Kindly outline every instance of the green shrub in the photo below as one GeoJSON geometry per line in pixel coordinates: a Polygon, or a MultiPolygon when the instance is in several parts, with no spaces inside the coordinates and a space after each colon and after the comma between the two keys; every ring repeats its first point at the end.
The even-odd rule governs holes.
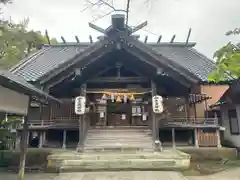
{"type": "Polygon", "coordinates": [[[182,148],[178,150],[180,150],[186,153],[191,155],[191,160],[192,162],[196,162],[210,160],[217,161],[225,159],[236,159],[238,158],[236,149],[234,148],[182,148]]]}
{"type": "MultiPolygon", "coordinates": [[[[28,151],[26,159],[26,167],[43,166],[47,163],[47,157],[52,151],[48,149],[28,149],[28,151]]],[[[20,158],[20,152],[18,151],[17,151],[4,150],[0,151],[0,167],[17,167],[19,166],[20,158]]]]}

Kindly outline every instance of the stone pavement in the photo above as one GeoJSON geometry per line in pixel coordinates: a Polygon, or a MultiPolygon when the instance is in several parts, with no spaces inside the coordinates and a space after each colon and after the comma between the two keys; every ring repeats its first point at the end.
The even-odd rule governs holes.
{"type": "MultiPolygon", "coordinates": [[[[161,180],[215,180],[240,180],[240,167],[238,168],[233,169],[207,176],[193,176],[185,177],[179,173],[178,172],[168,171],[133,171],[125,172],[127,171],[121,172],[89,172],[69,173],[63,173],[58,175],[54,174],[43,174],[39,173],[27,174],[26,173],[25,180],[40,180],[44,179],[45,180],[161,180]]],[[[5,173],[0,172],[0,180],[17,180],[17,175],[13,174],[5,173]]]]}
{"type": "Polygon", "coordinates": [[[221,172],[211,175],[205,176],[193,176],[185,177],[189,180],[240,180],[240,167],[238,168],[231,169],[221,172]]]}
{"type": "MultiPolygon", "coordinates": [[[[26,174],[25,176],[25,180],[161,180],[159,179],[166,180],[186,180],[181,174],[177,172],[165,171],[131,171],[127,172],[125,171],[123,172],[90,172],[70,173],[62,173],[58,175],[50,174],[40,174],[42,173],[36,174],[26,174]]],[[[17,175],[15,174],[0,173],[0,180],[17,180],[17,175]]]]}
{"type": "Polygon", "coordinates": [[[57,178],[56,176],[54,180],[161,180],[159,179],[166,180],[186,180],[186,178],[179,173],[178,172],[164,171],[132,171],[126,172],[128,171],[124,171],[120,172],[95,172],[71,173],[61,173],[57,178]]]}

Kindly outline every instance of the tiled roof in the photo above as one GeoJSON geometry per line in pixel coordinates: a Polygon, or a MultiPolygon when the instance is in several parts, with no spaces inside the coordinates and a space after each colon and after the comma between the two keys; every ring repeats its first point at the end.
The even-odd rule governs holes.
{"type": "Polygon", "coordinates": [[[24,79],[23,78],[16,75],[8,71],[0,71],[0,80],[1,78],[0,85],[1,85],[7,88],[10,88],[15,87],[21,91],[21,93],[25,93],[29,95],[35,95],[33,96],[43,97],[47,99],[53,100],[59,102],[61,102],[60,101],[53,97],[49,95],[43,91],[37,88],[33,85],[29,83],[24,79]]]}
{"type": "MultiPolygon", "coordinates": [[[[18,65],[11,69],[11,72],[25,79],[25,80],[34,82],[55,68],[56,68],[61,64],[66,62],[75,56],[79,53],[83,52],[85,48],[89,47],[89,43],[74,43],[72,44],[62,44],[49,46],[45,46],[44,48],[28,58],[20,62],[18,65]]],[[[152,48],[155,51],[190,71],[192,73],[196,75],[199,79],[203,81],[207,81],[207,77],[212,71],[214,67],[214,62],[198,52],[192,47],[194,44],[186,46],[185,44],[181,43],[161,43],[157,44],[149,44],[152,48]]]]}

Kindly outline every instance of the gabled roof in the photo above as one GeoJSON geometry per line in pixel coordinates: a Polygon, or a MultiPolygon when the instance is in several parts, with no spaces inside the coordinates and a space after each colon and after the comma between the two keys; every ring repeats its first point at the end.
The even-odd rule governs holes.
{"type": "MultiPolygon", "coordinates": [[[[90,47],[90,43],[66,43],[68,44],[46,45],[40,50],[34,54],[27,58],[21,61],[21,62],[11,69],[11,72],[23,78],[27,81],[35,82],[37,81],[54,69],[62,65],[62,64],[72,60],[75,56],[79,55],[84,52],[86,48],[90,47]]],[[[167,58],[198,77],[202,81],[207,81],[207,78],[214,68],[215,67],[214,62],[195,50],[193,47],[196,43],[190,43],[187,45],[184,43],[149,43],[148,46],[155,52],[167,58]]]]}
{"type": "Polygon", "coordinates": [[[51,101],[54,101],[60,103],[61,101],[53,97],[41,90],[37,88],[33,85],[27,82],[27,81],[20,77],[10,72],[6,71],[0,71],[0,85],[7,88],[18,91],[18,92],[29,95],[30,96],[34,96],[47,99],[51,101]]]}

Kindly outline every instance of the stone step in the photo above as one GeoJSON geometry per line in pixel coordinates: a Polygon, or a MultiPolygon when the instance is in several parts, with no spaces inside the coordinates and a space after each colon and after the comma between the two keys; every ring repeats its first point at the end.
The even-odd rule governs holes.
{"type": "Polygon", "coordinates": [[[133,132],[131,131],[138,132],[147,132],[152,130],[148,129],[119,129],[111,128],[113,129],[106,128],[108,129],[101,128],[103,129],[89,129],[89,131],[110,131],[108,132],[115,131],[126,131],[126,132],[128,131],[133,132]]]}
{"type": "Polygon", "coordinates": [[[93,143],[97,144],[102,143],[119,143],[123,142],[124,144],[124,142],[133,143],[141,143],[152,142],[152,139],[148,139],[150,138],[146,139],[140,139],[142,140],[138,139],[127,139],[129,140],[121,139],[100,139],[102,140],[89,139],[85,140],[85,143],[93,143]]]}
{"type": "Polygon", "coordinates": [[[91,129],[125,129],[123,130],[132,129],[130,130],[135,129],[143,129],[147,130],[151,129],[147,126],[96,126],[93,128],[91,129]]]}
{"type": "Polygon", "coordinates": [[[97,136],[88,135],[87,134],[86,139],[91,139],[95,140],[94,139],[98,140],[105,139],[116,140],[121,139],[125,140],[134,139],[140,139],[138,140],[145,139],[152,139],[152,136],[144,135],[138,136],[134,135],[128,136],[123,136],[125,135],[122,136],[118,135],[120,136],[115,135],[111,136],[104,135],[106,136],[101,135],[97,136]]]}
{"type": "Polygon", "coordinates": [[[99,171],[103,170],[108,171],[117,170],[115,171],[124,170],[138,170],[142,171],[147,170],[167,170],[167,169],[171,170],[175,169],[179,170],[188,168],[190,163],[190,156],[177,150],[165,150],[162,152],[111,152],[107,151],[103,152],[82,153],[78,153],[75,151],[59,152],[48,156],[48,168],[54,170],[58,172],[65,172],[88,171],[99,171]]]}
{"type": "Polygon", "coordinates": [[[127,152],[117,153],[107,153],[109,152],[103,153],[105,152],[97,153],[79,153],[75,151],[67,151],[59,153],[56,153],[48,156],[48,159],[54,159],[73,160],[79,160],[83,159],[90,160],[101,160],[117,159],[115,160],[124,159],[167,159],[171,158],[178,159],[184,159],[189,157],[190,156],[177,150],[168,149],[164,149],[164,151],[162,152],[156,152],[152,153],[146,152],[131,153],[127,152]]]}
{"type": "Polygon", "coordinates": [[[153,133],[149,132],[88,132],[88,135],[95,135],[93,136],[98,135],[125,135],[123,136],[130,135],[150,135],[153,133]]]}
{"type": "Polygon", "coordinates": [[[87,135],[86,139],[95,140],[93,139],[99,140],[104,139],[115,140],[122,139],[126,140],[133,139],[140,139],[138,140],[143,139],[152,139],[152,136],[145,135],[137,136],[134,135],[130,136],[119,136],[121,135],[117,136],[118,135],[110,136],[106,136],[108,135],[103,136],[101,135],[97,136],[87,135]]]}

